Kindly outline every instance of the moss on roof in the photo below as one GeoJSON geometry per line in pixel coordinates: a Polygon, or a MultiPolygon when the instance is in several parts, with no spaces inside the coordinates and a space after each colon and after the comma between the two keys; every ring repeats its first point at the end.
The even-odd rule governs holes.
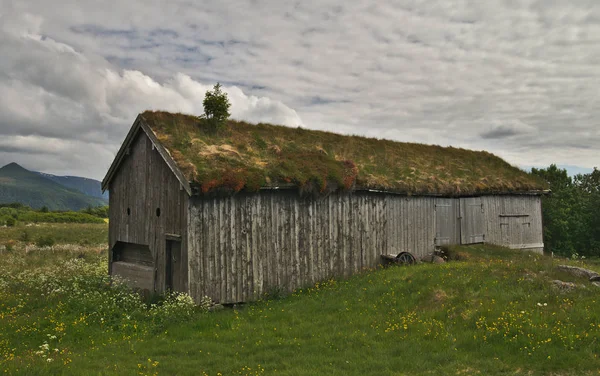
{"type": "Polygon", "coordinates": [[[339,190],[372,189],[411,194],[435,194],[452,196],[488,193],[528,192],[546,189],[545,183],[488,152],[362,137],[340,135],[335,133],[265,124],[251,124],[231,120],[218,133],[207,131],[199,117],[189,115],[147,111],[142,116],[192,185],[201,193],[251,191],[266,187],[298,187],[301,191],[328,192],[339,190]]]}

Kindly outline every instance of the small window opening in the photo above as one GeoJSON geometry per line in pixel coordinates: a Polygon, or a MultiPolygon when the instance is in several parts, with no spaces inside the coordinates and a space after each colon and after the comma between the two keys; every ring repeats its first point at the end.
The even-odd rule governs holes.
{"type": "Polygon", "coordinates": [[[132,213],[131,212],[130,208],[127,208],[127,214],[128,216],[132,213]]]}
{"type": "Polygon", "coordinates": [[[156,211],[156,216],[159,217],[160,217],[161,213],[161,212],[160,208],[157,208],[156,211]]]}

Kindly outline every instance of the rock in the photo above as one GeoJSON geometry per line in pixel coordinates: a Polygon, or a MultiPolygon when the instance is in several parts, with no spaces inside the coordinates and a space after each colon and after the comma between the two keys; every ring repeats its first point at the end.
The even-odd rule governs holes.
{"type": "Polygon", "coordinates": [[[219,311],[224,309],[225,307],[221,304],[216,304],[208,308],[208,311],[219,311]]]}
{"type": "Polygon", "coordinates": [[[600,275],[598,276],[594,276],[589,279],[590,282],[593,282],[600,281],[600,275]]]}
{"type": "Polygon", "coordinates": [[[593,285],[600,288],[600,282],[592,282],[592,286],[593,285]]]}
{"type": "Polygon", "coordinates": [[[423,256],[421,259],[422,262],[427,263],[433,263],[438,264],[445,263],[445,260],[441,257],[437,255],[433,254],[430,254],[423,256]]]}
{"type": "Polygon", "coordinates": [[[591,280],[592,278],[599,277],[600,275],[600,274],[594,271],[587,269],[573,266],[565,265],[558,265],[556,268],[559,270],[564,271],[568,273],[577,277],[583,277],[591,280]]]}
{"type": "Polygon", "coordinates": [[[568,291],[569,291],[577,287],[578,286],[574,283],[570,282],[565,282],[558,280],[553,280],[552,283],[561,290],[568,291]]]}

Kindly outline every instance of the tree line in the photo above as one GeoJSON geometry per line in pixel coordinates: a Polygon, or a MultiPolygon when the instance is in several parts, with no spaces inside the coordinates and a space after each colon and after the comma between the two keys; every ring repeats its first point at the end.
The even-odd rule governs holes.
{"type": "Polygon", "coordinates": [[[547,168],[541,169],[532,168],[531,173],[544,179],[549,184],[552,194],[542,197],[542,208],[545,250],[561,256],[572,257],[600,257],[600,170],[595,168],[590,174],[580,174],[570,177],[565,169],[561,169],[553,164],[547,168]]]}
{"type": "Polygon", "coordinates": [[[43,207],[37,210],[33,209],[28,206],[21,203],[9,203],[7,204],[0,204],[0,226],[12,227],[18,224],[19,222],[24,223],[105,223],[104,218],[108,218],[108,206],[90,207],[77,212],[73,211],[50,211],[47,207],[43,207]]]}

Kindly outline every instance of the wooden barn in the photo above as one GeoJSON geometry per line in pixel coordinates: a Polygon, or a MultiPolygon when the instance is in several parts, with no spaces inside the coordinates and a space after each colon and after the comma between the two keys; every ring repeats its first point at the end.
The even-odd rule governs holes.
{"type": "Polygon", "coordinates": [[[546,185],[488,152],[341,135],[305,129],[230,121],[218,132],[208,130],[197,117],[163,112],[145,112],[137,117],[102,183],[103,189],[110,191],[109,272],[127,279],[136,287],[161,292],[169,289],[189,293],[197,302],[205,295],[220,303],[250,301],[273,289],[291,290],[334,276],[344,276],[379,265],[382,254],[409,252],[418,258],[434,251],[436,246],[447,244],[490,243],[539,252],[543,252],[541,200],[546,185]]]}

